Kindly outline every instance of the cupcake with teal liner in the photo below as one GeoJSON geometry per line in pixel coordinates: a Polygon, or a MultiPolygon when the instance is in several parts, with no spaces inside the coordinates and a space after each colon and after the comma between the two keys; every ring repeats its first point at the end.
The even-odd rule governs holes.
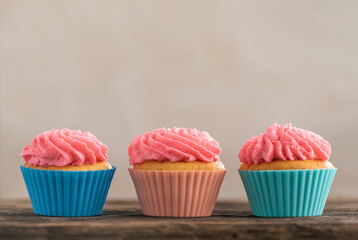
{"type": "Polygon", "coordinates": [[[115,172],[116,168],[107,161],[107,147],[92,134],[88,132],[83,133],[79,130],[59,129],[55,129],[41,133],[35,137],[30,145],[26,146],[21,154],[26,163],[20,167],[27,188],[34,212],[39,215],[72,217],[101,215],[112,179],[115,172]]]}
{"type": "Polygon", "coordinates": [[[294,127],[290,123],[283,125],[276,124],[276,123],[267,128],[265,133],[247,140],[239,152],[239,158],[241,162],[239,173],[243,182],[251,208],[255,216],[262,217],[291,217],[318,216],[322,214],[332,182],[336,172],[336,168],[329,162],[329,158],[331,151],[331,145],[319,135],[309,131],[294,127]]]}

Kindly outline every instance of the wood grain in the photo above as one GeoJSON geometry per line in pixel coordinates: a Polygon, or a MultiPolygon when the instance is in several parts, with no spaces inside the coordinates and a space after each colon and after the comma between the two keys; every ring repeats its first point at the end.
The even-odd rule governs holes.
{"type": "Polygon", "coordinates": [[[0,239],[112,239],[256,239],[323,239],[358,239],[358,200],[356,201],[338,201],[328,202],[323,215],[318,217],[284,218],[258,218],[253,216],[248,203],[242,202],[218,202],[213,213],[212,217],[198,218],[167,218],[142,216],[138,202],[118,201],[108,201],[106,205],[102,216],[73,218],[40,216],[33,214],[30,201],[0,201],[0,239]]]}

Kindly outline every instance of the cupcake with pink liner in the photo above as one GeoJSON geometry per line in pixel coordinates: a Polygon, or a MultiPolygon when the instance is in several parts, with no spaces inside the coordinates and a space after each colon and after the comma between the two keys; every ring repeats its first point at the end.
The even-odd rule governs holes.
{"type": "Polygon", "coordinates": [[[332,164],[328,161],[331,151],[331,147],[329,143],[317,134],[306,130],[294,127],[290,124],[281,125],[277,124],[272,124],[263,135],[253,137],[244,144],[239,153],[239,157],[241,164],[239,172],[243,182],[248,198],[251,207],[255,216],[268,217],[284,217],[317,216],[322,214],[326,201],[336,170],[332,164]]]}
{"type": "Polygon", "coordinates": [[[114,173],[116,168],[107,161],[107,147],[92,134],[88,132],[83,133],[79,130],[58,129],[48,131],[44,132],[35,137],[33,141],[30,145],[26,146],[21,154],[26,163],[20,167],[26,184],[34,212],[39,215],[56,216],[92,216],[101,214],[114,173]]]}
{"type": "Polygon", "coordinates": [[[164,128],[151,131],[138,136],[132,141],[128,149],[129,159],[129,163],[134,166],[129,171],[134,183],[139,201],[144,215],[152,216],[175,217],[203,217],[211,215],[219,193],[220,188],[226,172],[224,166],[219,160],[219,155],[221,150],[217,141],[215,140],[206,132],[195,129],[179,128],[174,127],[173,129],[164,128]]]}

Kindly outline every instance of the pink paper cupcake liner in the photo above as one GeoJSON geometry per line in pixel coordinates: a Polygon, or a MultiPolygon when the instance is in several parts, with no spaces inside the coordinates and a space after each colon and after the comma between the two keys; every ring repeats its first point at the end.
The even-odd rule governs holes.
{"type": "Polygon", "coordinates": [[[218,196],[221,185],[227,170],[167,170],[137,170],[129,167],[129,171],[134,183],[141,208],[144,215],[152,216],[175,217],[205,217],[211,215],[218,196]]]}

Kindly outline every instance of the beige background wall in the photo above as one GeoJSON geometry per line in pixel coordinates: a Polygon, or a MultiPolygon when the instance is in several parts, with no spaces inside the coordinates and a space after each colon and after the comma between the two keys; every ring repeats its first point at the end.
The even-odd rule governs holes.
{"type": "Polygon", "coordinates": [[[19,168],[23,161],[19,153],[40,132],[54,128],[88,129],[109,146],[109,160],[118,167],[110,193],[110,198],[135,198],[135,192],[127,170],[128,165],[127,148],[131,140],[140,133],[164,126],[193,127],[207,131],[220,142],[222,149],[221,159],[229,170],[220,194],[221,199],[246,198],[237,170],[239,163],[237,155],[246,138],[262,133],[272,122],[284,123],[292,122],[295,126],[315,131],[328,140],[334,148],[330,159],[338,169],[330,197],[357,197],[358,137],[358,58],[357,1],[328,1],[324,0],[304,1],[207,1],[152,0],[140,1],[60,1],[2,0],[0,7],[1,22],[0,43],[1,132],[0,153],[0,198],[28,198],[19,168]]]}

